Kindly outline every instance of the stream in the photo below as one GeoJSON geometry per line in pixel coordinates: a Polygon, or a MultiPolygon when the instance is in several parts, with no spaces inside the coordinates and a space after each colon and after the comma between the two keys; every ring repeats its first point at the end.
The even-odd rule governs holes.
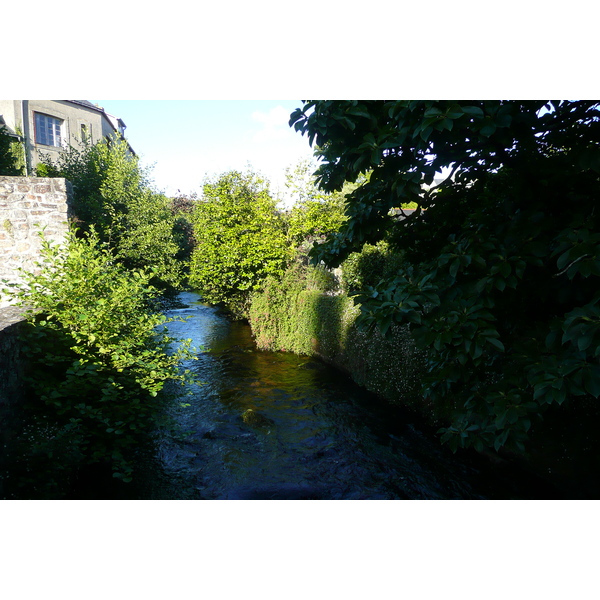
{"type": "Polygon", "coordinates": [[[345,375],[317,359],[285,353],[257,351],[248,324],[229,321],[215,308],[201,304],[196,293],[183,293],[180,298],[187,308],[170,311],[168,316],[188,318],[185,322],[173,322],[168,326],[173,336],[192,339],[199,358],[187,364],[203,382],[172,402],[169,411],[176,426],[157,435],[155,465],[148,473],[143,498],[232,499],[464,499],[549,497],[547,489],[538,489],[529,477],[504,466],[495,466],[486,461],[452,454],[431,431],[419,426],[408,412],[379,399],[354,383],[345,375]]]}

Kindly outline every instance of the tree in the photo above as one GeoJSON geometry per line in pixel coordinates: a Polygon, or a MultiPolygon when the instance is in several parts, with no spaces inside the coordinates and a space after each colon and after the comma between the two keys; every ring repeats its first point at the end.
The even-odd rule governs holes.
{"type": "Polygon", "coordinates": [[[122,215],[115,230],[115,254],[125,267],[133,270],[142,268],[151,269],[153,273],[153,283],[164,291],[177,292],[180,288],[183,277],[184,264],[179,257],[181,249],[177,241],[175,230],[175,220],[170,200],[163,195],[149,190],[144,190],[129,201],[126,213],[122,215]]]}
{"type": "Polygon", "coordinates": [[[282,218],[276,211],[276,201],[270,196],[267,182],[253,172],[228,171],[214,180],[207,180],[203,187],[203,197],[195,205],[192,217],[196,242],[191,261],[189,281],[192,286],[199,290],[206,302],[212,304],[225,303],[238,317],[245,313],[250,292],[259,288],[262,281],[270,275],[278,276],[282,273],[289,255],[282,218]]]}
{"type": "Polygon", "coordinates": [[[151,273],[144,270],[129,271],[116,261],[106,243],[102,243],[93,230],[78,238],[71,232],[64,247],[43,240],[41,258],[33,272],[22,271],[23,282],[2,291],[24,308],[28,323],[21,333],[29,364],[27,378],[38,398],[51,408],[58,427],[44,451],[57,452],[66,447],[76,449],[87,462],[111,462],[116,477],[130,480],[132,468],[129,458],[139,443],[140,433],[149,433],[159,419],[162,400],[159,394],[167,381],[186,383],[194,381],[189,372],[178,369],[181,361],[194,359],[188,340],[173,348],[174,339],[168,336],[165,324],[172,320],[150,309],[157,292],[150,284],[151,273]]]}
{"type": "Polygon", "coordinates": [[[124,266],[131,269],[148,268],[153,270],[152,284],[165,291],[174,292],[180,287],[183,276],[183,266],[178,259],[181,250],[174,232],[176,218],[172,210],[171,203],[165,196],[151,189],[148,172],[141,168],[137,156],[131,154],[126,141],[115,136],[95,144],[83,140],[81,149],[70,147],[64,150],[55,162],[46,156],[38,167],[38,174],[66,178],[73,184],[75,220],[82,236],[93,227],[102,241],[107,243],[124,266]]]}
{"type": "Polygon", "coordinates": [[[302,160],[292,169],[286,169],[286,185],[291,193],[294,203],[288,214],[288,235],[291,243],[296,246],[304,242],[311,244],[324,238],[327,234],[338,231],[345,220],[344,211],[344,204],[345,194],[350,191],[344,188],[341,192],[325,193],[316,186],[312,172],[317,165],[307,160],[302,160]]]}
{"type": "Polygon", "coordinates": [[[291,115],[290,123],[316,145],[321,164],[316,173],[318,186],[331,192],[371,170],[373,175],[347,198],[347,223],[313,252],[314,258],[335,266],[366,244],[384,240],[403,253],[403,265],[378,286],[365,289],[360,297],[363,326],[377,325],[386,333],[392,324],[409,323],[416,341],[426,351],[429,375],[423,380],[423,394],[453,411],[452,423],[440,432],[453,448],[468,446],[523,449],[531,425],[548,406],[600,397],[600,216],[595,206],[600,188],[600,104],[590,101],[308,101],[291,115]],[[400,220],[390,209],[415,201],[417,211],[400,220]],[[447,170],[450,174],[441,184],[432,187],[435,175],[447,170]]]}
{"type": "Polygon", "coordinates": [[[177,258],[185,264],[189,273],[189,263],[196,241],[194,236],[193,225],[191,220],[194,207],[197,197],[196,192],[188,196],[181,194],[171,199],[171,210],[175,218],[174,233],[179,249],[177,258]]]}

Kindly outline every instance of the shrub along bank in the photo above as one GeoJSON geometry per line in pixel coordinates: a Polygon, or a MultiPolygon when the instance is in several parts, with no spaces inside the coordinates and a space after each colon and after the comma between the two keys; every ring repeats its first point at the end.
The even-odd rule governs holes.
{"type": "Polygon", "coordinates": [[[425,402],[420,391],[424,364],[421,353],[417,350],[406,327],[395,327],[386,338],[377,329],[369,331],[361,330],[356,322],[361,310],[346,293],[333,294],[323,289],[330,286],[325,277],[317,277],[318,268],[295,265],[287,271],[282,280],[270,279],[265,282],[263,290],[252,295],[249,313],[249,320],[257,346],[262,350],[285,351],[318,357],[349,374],[355,382],[391,402],[405,406],[424,416],[433,425],[439,425],[447,414],[445,407],[425,402]]]}
{"type": "MultiPolygon", "coordinates": [[[[163,424],[164,386],[169,382],[186,384],[194,380],[189,370],[180,370],[181,361],[194,358],[188,339],[173,348],[175,340],[168,335],[166,324],[172,320],[153,309],[159,291],[149,284],[154,273],[144,270],[130,271],[117,262],[107,244],[103,244],[93,229],[79,239],[72,231],[68,237],[66,246],[52,245],[44,239],[40,262],[36,263],[36,272],[22,272],[24,282],[1,289],[15,304],[23,309],[27,320],[23,327],[21,341],[28,363],[26,381],[35,395],[27,407],[29,431],[38,430],[22,448],[31,456],[18,457],[24,476],[35,475],[31,488],[14,489],[16,493],[29,493],[46,498],[59,497],[69,485],[58,483],[75,475],[80,466],[98,464],[111,469],[115,478],[131,482],[133,471],[132,458],[140,444],[158,426],[163,424]],[[38,474],[43,467],[46,478],[40,482],[38,474]],[[47,456],[54,464],[39,463],[47,456]]],[[[29,485],[25,478],[18,486],[29,485]]]]}

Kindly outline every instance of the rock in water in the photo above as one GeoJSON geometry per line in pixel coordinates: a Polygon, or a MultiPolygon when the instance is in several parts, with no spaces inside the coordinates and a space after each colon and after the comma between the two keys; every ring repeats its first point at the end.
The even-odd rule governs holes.
{"type": "Polygon", "coordinates": [[[274,423],[271,419],[257,412],[252,409],[248,409],[242,413],[242,420],[248,425],[255,427],[268,427],[273,425],[274,423]]]}

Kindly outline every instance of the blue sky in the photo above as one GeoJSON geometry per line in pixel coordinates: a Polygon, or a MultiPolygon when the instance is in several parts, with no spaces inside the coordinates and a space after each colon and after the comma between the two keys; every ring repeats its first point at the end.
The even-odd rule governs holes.
{"type": "Polygon", "coordinates": [[[145,166],[153,165],[152,172],[156,188],[169,194],[175,194],[178,189],[185,193],[199,191],[205,175],[217,175],[231,169],[243,170],[249,164],[269,179],[274,193],[285,191],[285,168],[294,165],[303,158],[309,158],[313,155],[307,139],[288,126],[290,112],[303,105],[300,100],[222,100],[90,100],[101,106],[109,113],[122,119],[127,127],[125,135],[145,166]]]}

